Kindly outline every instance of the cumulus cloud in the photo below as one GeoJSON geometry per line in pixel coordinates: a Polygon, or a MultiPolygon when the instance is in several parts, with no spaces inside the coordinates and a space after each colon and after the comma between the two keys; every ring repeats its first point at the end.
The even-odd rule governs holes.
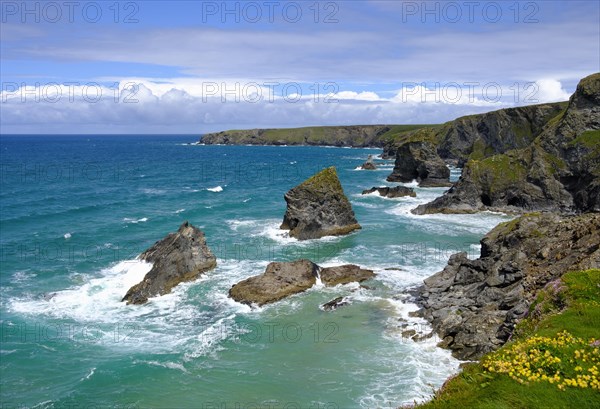
{"type": "MultiPolygon", "coordinates": [[[[486,102],[480,98],[452,100],[419,99],[425,94],[432,94],[430,89],[411,90],[410,98],[405,99],[400,92],[387,99],[372,91],[359,92],[342,90],[334,94],[274,95],[272,89],[257,87],[254,93],[236,93],[232,83],[224,91],[217,81],[218,89],[207,89],[194,80],[180,83],[176,80],[155,82],[148,79],[138,82],[129,78],[116,82],[117,86],[74,86],[28,87],[3,91],[1,95],[3,107],[1,117],[4,132],[31,132],[37,129],[62,133],[81,132],[112,133],[129,132],[134,133],[159,132],[200,133],[235,128],[272,127],[288,127],[314,125],[401,123],[439,123],[463,115],[488,111],[512,105],[504,102],[486,102]],[[185,84],[193,86],[184,90],[185,84]]],[[[237,91],[244,89],[240,84],[237,91]]]]}
{"type": "Polygon", "coordinates": [[[538,99],[540,103],[564,101],[569,99],[570,95],[563,87],[560,81],[552,79],[542,79],[535,82],[538,89],[535,89],[533,94],[536,99],[538,99]]]}

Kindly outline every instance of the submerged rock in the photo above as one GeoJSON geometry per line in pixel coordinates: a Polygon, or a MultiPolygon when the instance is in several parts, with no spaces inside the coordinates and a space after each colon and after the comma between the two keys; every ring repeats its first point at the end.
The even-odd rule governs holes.
{"type": "Polygon", "coordinates": [[[398,186],[394,187],[373,187],[370,189],[362,191],[362,195],[370,194],[376,191],[378,192],[380,196],[389,198],[406,197],[404,196],[416,197],[416,192],[415,194],[414,189],[403,186],[398,186]]]}
{"type": "Polygon", "coordinates": [[[387,178],[387,181],[407,183],[417,179],[421,187],[444,187],[453,185],[449,181],[450,171],[445,162],[441,159],[432,143],[425,141],[411,141],[403,144],[398,147],[396,154],[396,159],[393,171],[387,178]]]}
{"type": "Polygon", "coordinates": [[[322,310],[327,311],[331,311],[336,309],[339,307],[349,304],[349,301],[344,297],[340,296],[328,302],[323,304],[321,307],[322,310]]]}
{"type": "Polygon", "coordinates": [[[330,236],[344,235],[361,228],[356,219],[351,205],[344,192],[334,166],[321,171],[286,193],[284,197],[287,204],[287,209],[280,229],[290,230],[290,236],[300,240],[313,239],[330,236]]]}
{"type": "Polygon", "coordinates": [[[328,286],[334,286],[338,284],[343,284],[355,281],[361,282],[375,276],[371,270],[366,270],[354,265],[346,265],[335,267],[331,267],[323,269],[316,264],[306,259],[302,259],[291,262],[273,262],[269,264],[263,274],[246,279],[232,286],[228,295],[237,302],[250,305],[255,304],[259,306],[277,301],[291,295],[305,291],[315,285],[319,276],[324,284],[328,286]]]}
{"type": "Polygon", "coordinates": [[[176,233],[171,233],[144,252],[138,257],[142,260],[153,263],[152,269],[147,273],[142,281],[129,289],[122,300],[130,304],[144,304],[149,298],[170,293],[173,287],[182,282],[191,281],[197,278],[203,273],[216,267],[216,258],[207,245],[204,234],[201,230],[193,226],[186,221],[180,227],[176,233]]]}
{"type": "Polygon", "coordinates": [[[468,259],[466,253],[459,253],[452,256],[444,270],[426,279],[416,300],[423,308],[420,313],[432,323],[434,329],[443,341],[442,345],[450,348],[455,356],[461,359],[475,359],[498,348],[508,340],[516,324],[527,312],[539,289],[569,271],[600,267],[600,214],[587,214],[579,216],[565,217],[549,214],[530,214],[509,222],[498,225],[481,240],[481,257],[476,260],[468,259]]]}

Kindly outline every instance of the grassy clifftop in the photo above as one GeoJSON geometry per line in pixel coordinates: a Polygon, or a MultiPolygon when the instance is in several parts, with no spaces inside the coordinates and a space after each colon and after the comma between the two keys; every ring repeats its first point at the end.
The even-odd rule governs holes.
{"type": "Polygon", "coordinates": [[[427,409],[435,409],[464,407],[473,408],[538,408],[542,409],[565,408],[600,408],[600,306],[600,269],[566,273],[562,278],[550,283],[538,293],[536,301],[532,304],[527,318],[518,324],[511,341],[498,350],[485,356],[479,363],[468,364],[459,375],[449,380],[431,401],[417,407],[427,409]]]}
{"type": "Polygon", "coordinates": [[[397,135],[424,127],[429,125],[357,125],[355,126],[324,126],[293,128],[233,130],[207,134],[201,138],[201,142],[207,144],[248,145],[314,145],[356,147],[380,147],[397,135]]]}

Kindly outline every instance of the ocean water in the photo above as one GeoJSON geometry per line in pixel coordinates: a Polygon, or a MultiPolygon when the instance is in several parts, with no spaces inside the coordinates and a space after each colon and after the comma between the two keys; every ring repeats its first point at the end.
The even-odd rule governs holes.
{"type": "MultiPolygon", "coordinates": [[[[14,408],[245,408],[388,408],[428,398],[460,364],[448,352],[436,347],[436,336],[419,343],[402,334],[407,329],[429,332],[428,324],[407,314],[417,308],[407,301],[406,290],[443,268],[451,253],[464,251],[477,258],[481,236],[507,216],[495,214],[413,216],[409,210],[442,194],[444,189],[415,187],[418,197],[393,199],[360,194],[363,189],[385,184],[394,162],[383,162],[377,171],[356,170],[370,154],[379,154],[380,150],[307,147],[196,146],[190,136],[5,136],[0,138],[1,158],[0,228],[1,256],[0,287],[0,406],[14,408]],[[130,286],[140,281],[150,267],[135,256],[187,220],[201,228],[218,260],[218,267],[195,282],[179,285],[171,294],[157,298],[142,306],[127,306],[119,301],[130,286]],[[285,211],[284,193],[320,169],[334,165],[363,229],[349,236],[299,242],[277,229],[285,211]],[[375,270],[377,278],[362,285],[352,284],[328,288],[321,286],[257,310],[235,303],[226,296],[231,285],[247,277],[262,273],[269,262],[291,260],[306,257],[323,266],[352,263],[375,270]],[[318,306],[338,296],[346,296],[350,304],[334,311],[323,311],[318,306]]],[[[454,179],[461,170],[452,169],[454,179]]]]}

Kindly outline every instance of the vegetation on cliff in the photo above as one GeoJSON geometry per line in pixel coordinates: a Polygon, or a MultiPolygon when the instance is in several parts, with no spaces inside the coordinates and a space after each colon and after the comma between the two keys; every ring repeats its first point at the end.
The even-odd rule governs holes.
{"type": "Polygon", "coordinates": [[[518,325],[510,342],[498,350],[485,356],[480,363],[467,364],[459,375],[449,380],[435,396],[433,400],[417,407],[430,409],[463,407],[476,408],[538,408],[542,409],[563,408],[596,408],[600,406],[600,334],[598,330],[600,323],[600,269],[573,271],[550,283],[539,293],[535,302],[529,308],[528,317],[518,325]]]}
{"type": "Polygon", "coordinates": [[[544,126],[531,127],[542,131],[525,147],[519,148],[517,144],[514,148],[487,158],[486,152],[491,152],[489,144],[477,145],[465,166],[460,179],[453,188],[443,196],[428,204],[419,206],[414,212],[418,214],[437,213],[462,213],[470,211],[494,210],[507,212],[542,211],[574,212],[600,211],[600,73],[589,76],[581,80],[566,109],[549,118],[544,126]]]}
{"type": "Polygon", "coordinates": [[[360,147],[381,147],[397,136],[429,125],[358,125],[354,126],[322,126],[295,128],[232,130],[206,134],[201,137],[201,143],[208,144],[247,145],[302,145],[360,147]]]}

